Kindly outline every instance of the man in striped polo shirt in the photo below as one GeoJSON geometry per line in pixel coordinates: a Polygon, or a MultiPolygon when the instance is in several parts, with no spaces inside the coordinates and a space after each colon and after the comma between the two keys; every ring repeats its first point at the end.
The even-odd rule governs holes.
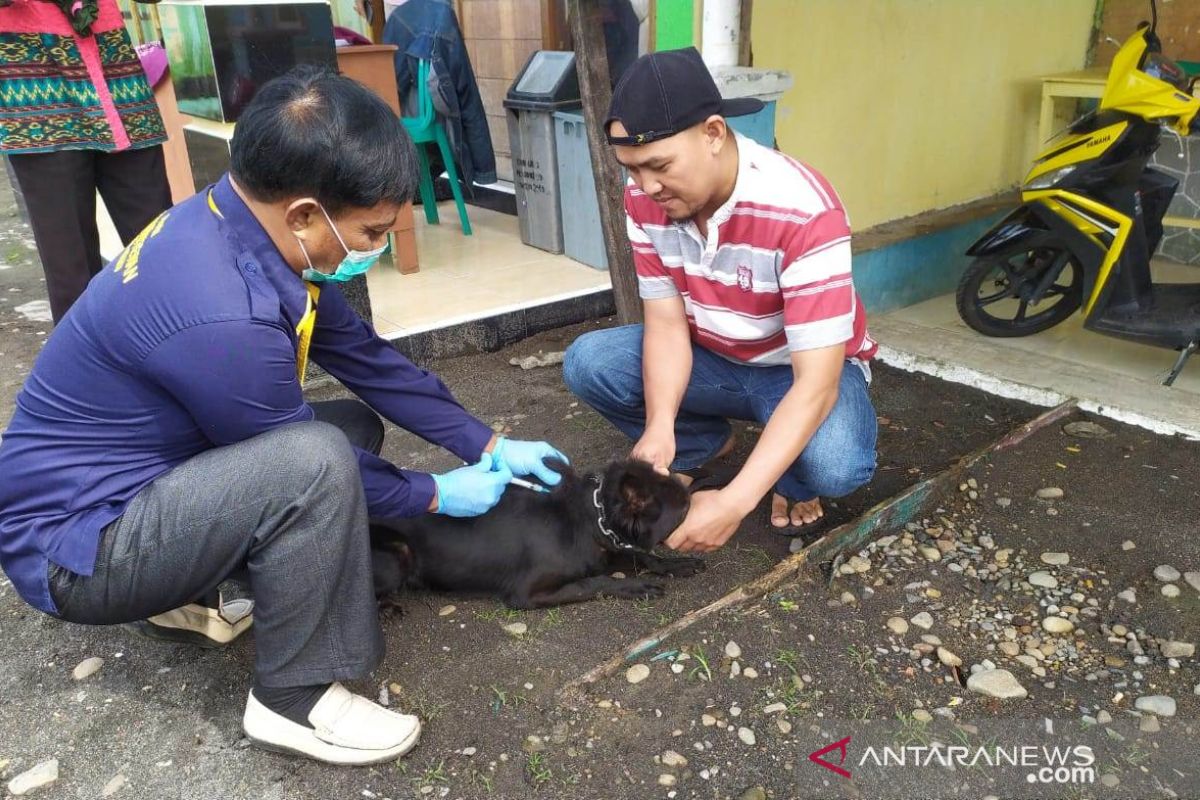
{"type": "Polygon", "coordinates": [[[831,185],[810,167],[733,132],[724,119],[761,109],[759,100],[723,100],[697,50],[690,48],[646,55],[632,65],[615,89],[606,130],[615,155],[631,176],[624,200],[646,323],[582,335],[567,351],[563,375],[570,389],[636,442],[631,455],[678,473],[696,469],[733,448],[730,419],[754,420],[766,426],[744,466],[723,490],[697,493],[686,520],[666,544],[681,551],[710,551],[721,547],[772,488],[771,525],[792,536],[818,526],[824,517],[819,497],[842,497],[867,482],[875,472],[877,423],[869,396],[870,360],[878,347],[867,333],[865,314],[852,283],[850,233],[846,212],[831,185]]]}

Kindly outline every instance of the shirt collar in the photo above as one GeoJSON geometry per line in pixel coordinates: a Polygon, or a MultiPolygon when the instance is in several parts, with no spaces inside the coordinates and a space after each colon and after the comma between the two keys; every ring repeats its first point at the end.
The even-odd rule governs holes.
{"type": "Polygon", "coordinates": [[[279,297],[284,312],[293,323],[304,313],[307,301],[307,292],[304,282],[285,260],[261,224],[233,187],[229,175],[225,174],[211,189],[211,197],[224,224],[235,234],[242,252],[240,259],[252,260],[265,276],[279,297]]]}

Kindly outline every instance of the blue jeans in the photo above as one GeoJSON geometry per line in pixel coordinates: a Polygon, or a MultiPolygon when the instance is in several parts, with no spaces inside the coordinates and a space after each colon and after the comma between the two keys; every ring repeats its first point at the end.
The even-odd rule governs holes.
{"type": "MultiPolygon", "coordinates": [[[[731,435],[730,418],[766,423],[794,381],[792,366],[751,366],[735,363],[693,344],[693,364],[689,383],[676,418],[676,458],[671,467],[676,470],[694,469],[712,459],[731,435]]],[[[776,484],[776,492],[796,501],[845,496],[872,479],[876,465],[877,419],[863,371],[848,362],[842,370],[838,401],[795,462],[776,484]]],[[[634,441],[643,435],[646,417],[642,368],[643,325],[634,325],[590,332],[578,338],[567,350],[564,362],[564,379],[569,389],[634,441]]]]}

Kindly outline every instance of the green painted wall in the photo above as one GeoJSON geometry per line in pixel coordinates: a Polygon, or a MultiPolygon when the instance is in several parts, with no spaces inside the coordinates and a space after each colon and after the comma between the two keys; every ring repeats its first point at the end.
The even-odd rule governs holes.
{"type": "Polygon", "coordinates": [[[694,44],[693,37],[694,0],[658,0],[656,11],[656,40],[654,44],[654,50],[665,50],[683,48],[694,44]]]}

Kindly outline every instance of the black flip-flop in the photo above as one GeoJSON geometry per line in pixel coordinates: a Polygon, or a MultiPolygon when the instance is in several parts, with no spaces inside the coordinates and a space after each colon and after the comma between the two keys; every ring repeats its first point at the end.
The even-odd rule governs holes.
{"type": "Polygon", "coordinates": [[[829,525],[829,513],[823,513],[821,517],[814,521],[797,526],[791,524],[791,507],[794,501],[787,499],[788,505],[787,514],[788,524],[782,527],[773,525],[774,512],[768,511],[768,523],[773,533],[786,538],[806,538],[822,530],[829,525]]]}

